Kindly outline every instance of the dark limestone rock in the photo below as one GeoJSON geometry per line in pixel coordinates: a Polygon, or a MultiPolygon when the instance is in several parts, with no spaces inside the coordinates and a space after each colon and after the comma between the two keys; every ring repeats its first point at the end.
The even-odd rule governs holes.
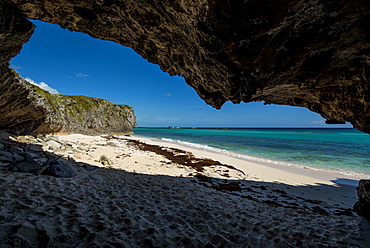
{"type": "Polygon", "coordinates": [[[60,161],[55,161],[50,164],[48,168],[45,169],[42,173],[43,175],[47,175],[54,176],[60,178],[69,178],[77,176],[77,174],[68,166],[64,163],[60,161]]]}
{"type": "Polygon", "coordinates": [[[54,153],[48,152],[44,152],[45,157],[53,161],[57,160],[60,156],[54,153]]]}
{"type": "Polygon", "coordinates": [[[28,156],[34,159],[38,159],[42,157],[44,155],[40,152],[35,152],[31,150],[28,150],[26,151],[27,155],[28,156]]]}
{"type": "Polygon", "coordinates": [[[6,171],[11,164],[9,163],[5,163],[0,161],[0,170],[4,170],[5,169],[6,171]]]}
{"type": "Polygon", "coordinates": [[[0,151],[0,161],[3,162],[12,162],[13,160],[13,154],[5,151],[0,151]]]}
{"type": "MultiPolygon", "coordinates": [[[[12,135],[8,141],[0,140],[0,144],[3,145],[3,150],[0,151],[0,170],[7,170],[15,172],[28,172],[37,175],[41,174],[46,175],[51,175],[56,177],[67,178],[73,177],[77,175],[73,169],[71,169],[72,166],[85,168],[86,170],[91,171],[98,169],[99,167],[77,162],[70,157],[66,159],[59,155],[45,151],[43,147],[47,145],[46,141],[50,141],[52,138],[41,137],[35,138],[31,136],[16,136],[12,135]],[[16,141],[24,138],[26,138],[26,142],[19,142],[16,141]]],[[[61,142],[60,145],[67,147],[69,147],[68,152],[72,151],[71,144],[61,142]]]]}
{"type": "MultiPolygon", "coordinates": [[[[29,133],[37,129],[45,123],[46,119],[46,109],[42,107],[45,105],[45,101],[33,91],[31,86],[23,79],[21,78],[8,68],[4,66],[0,68],[0,129],[12,130],[21,133],[29,133]]],[[[55,129],[49,128],[53,131],[57,131],[55,129]]]]}
{"type": "Polygon", "coordinates": [[[101,167],[91,165],[84,163],[79,163],[81,166],[82,167],[87,171],[93,171],[98,169],[101,167]]]}
{"type": "Polygon", "coordinates": [[[12,150],[10,151],[13,155],[13,158],[15,162],[19,162],[24,160],[25,158],[25,154],[23,154],[20,152],[16,150],[12,150]]]}
{"type": "MultiPolygon", "coordinates": [[[[28,41],[32,34],[34,29],[34,25],[29,21],[15,8],[7,4],[3,0],[0,3],[0,64],[0,69],[3,65],[6,68],[11,58],[17,55],[20,51],[24,43],[28,41]]],[[[0,74],[0,80],[6,80],[6,75],[0,74]]]]}
{"type": "MultiPolygon", "coordinates": [[[[7,35],[4,40],[0,34],[0,45],[5,44],[7,48],[2,51],[0,61],[7,62],[18,52],[23,42],[27,40],[33,28],[21,14],[29,18],[54,23],[73,31],[84,32],[96,38],[113,41],[131,47],[149,61],[160,65],[161,69],[173,75],[182,75],[186,81],[209,104],[219,109],[227,100],[234,103],[260,101],[269,103],[304,107],[321,115],[330,123],[338,123],[351,122],[356,128],[365,132],[370,132],[370,89],[369,85],[370,71],[370,0],[330,1],[315,0],[279,1],[264,0],[258,1],[237,1],[181,0],[168,1],[136,0],[86,1],[64,0],[55,1],[33,0],[3,0],[0,16],[5,24],[0,31],[7,35]]],[[[3,74],[0,81],[6,81],[11,76],[3,74]]]]}
{"type": "Polygon", "coordinates": [[[17,163],[12,166],[11,170],[15,172],[36,172],[41,170],[42,168],[42,166],[33,159],[29,157],[26,157],[24,161],[17,163]]]}
{"type": "Polygon", "coordinates": [[[354,206],[354,209],[357,214],[369,220],[370,220],[370,180],[360,180],[359,185],[357,188],[358,200],[354,206]]]}
{"type": "Polygon", "coordinates": [[[0,140],[9,140],[9,135],[10,137],[9,133],[5,132],[7,131],[1,130],[0,131],[0,140]]]}
{"type": "Polygon", "coordinates": [[[43,148],[42,145],[36,144],[31,144],[27,146],[28,153],[29,152],[43,152],[43,148]]]}

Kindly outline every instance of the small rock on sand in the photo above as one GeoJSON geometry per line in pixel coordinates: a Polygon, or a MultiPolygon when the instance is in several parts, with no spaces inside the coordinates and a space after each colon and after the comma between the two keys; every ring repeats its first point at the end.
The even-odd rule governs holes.
{"type": "Polygon", "coordinates": [[[0,131],[0,139],[3,140],[8,140],[9,138],[9,133],[5,132],[7,131],[1,130],[0,131]]]}
{"type": "Polygon", "coordinates": [[[61,143],[51,139],[46,142],[48,146],[49,149],[52,150],[57,150],[61,149],[62,145],[61,143]]]}
{"type": "Polygon", "coordinates": [[[13,154],[9,153],[10,152],[0,151],[0,161],[5,162],[12,162],[13,160],[13,154]]]}
{"type": "Polygon", "coordinates": [[[71,168],[62,162],[60,161],[55,161],[50,164],[49,167],[42,172],[43,175],[49,175],[54,176],[60,178],[69,178],[73,177],[77,175],[71,168]]]}
{"type": "Polygon", "coordinates": [[[107,156],[103,155],[102,155],[99,160],[99,162],[103,165],[110,165],[114,164],[112,162],[107,156]]]}
{"type": "Polygon", "coordinates": [[[17,172],[29,172],[41,170],[42,166],[33,159],[29,157],[25,157],[27,158],[23,161],[16,164],[12,167],[12,171],[17,172]]]}

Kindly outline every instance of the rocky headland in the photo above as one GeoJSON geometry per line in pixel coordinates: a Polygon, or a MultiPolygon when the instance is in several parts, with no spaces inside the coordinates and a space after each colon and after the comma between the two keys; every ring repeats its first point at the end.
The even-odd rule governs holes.
{"type": "Polygon", "coordinates": [[[22,78],[14,71],[10,69],[4,68],[3,81],[0,81],[0,130],[3,129],[21,134],[41,134],[61,132],[66,133],[99,134],[112,134],[129,135],[133,134],[133,129],[136,125],[135,115],[131,106],[114,104],[106,100],[93,97],[52,94],[28,82],[22,78]]]}

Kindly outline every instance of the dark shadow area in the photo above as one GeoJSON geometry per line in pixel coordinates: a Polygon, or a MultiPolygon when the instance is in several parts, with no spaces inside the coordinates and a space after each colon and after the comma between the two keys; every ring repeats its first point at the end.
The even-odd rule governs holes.
{"type": "Polygon", "coordinates": [[[357,187],[358,185],[358,180],[355,180],[343,178],[339,178],[335,180],[332,180],[332,182],[337,184],[338,186],[343,185],[353,186],[357,187]]]}
{"type": "MultiPolygon", "coordinates": [[[[295,186],[279,183],[270,183],[247,180],[233,180],[208,177],[200,171],[191,177],[176,177],[164,175],[151,175],[128,172],[112,168],[106,168],[77,162],[70,158],[64,158],[55,153],[42,151],[42,146],[8,140],[0,140],[1,152],[22,151],[35,161],[44,161],[43,167],[24,172],[15,170],[18,163],[11,163],[0,171],[1,198],[0,223],[0,243],[2,247],[48,247],[52,246],[87,247],[313,247],[318,246],[341,247],[365,247],[370,243],[365,234],[369,229],[368,222],[354,214],[349,206],[356,201],[353,197],[355,188],[346,184],[354,182],[339,178],[336,185],[295,186]],[[67,178],[59,178],[59,174],[51,175],[44,172],[54,163],[62,164],[72,170],[76,174],[67,178]],[[38,153],[44,154],[38,158],[38,153]]],[[[46,140],[45,136],[35,139],[46,140]]],[[[69,146],[66,142],[63,146],[69,146]]]]}

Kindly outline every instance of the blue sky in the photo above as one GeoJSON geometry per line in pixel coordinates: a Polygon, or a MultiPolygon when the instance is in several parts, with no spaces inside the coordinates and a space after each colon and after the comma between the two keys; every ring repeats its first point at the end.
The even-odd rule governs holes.
{"type": "Polygon", "coordinates": [[[85,34],[64,30],[58,26],[38,21],[33,21],[37,27],[29,42],[25,44],[20,54],[11,60],[11,67],[18,71],[22,77],[39,84],[43,83],[56,90],[61,94],[93,96],[106,99],[117,104],[127,104],[133,106],[137,118],[138,126],[153,127],[179,126],[184,127],[351,127],[351,124],[341,125],[325,125],[324,120],[321,116],[304,108],[274,105],[263,105],[263,103],[244,103],[235,105],[227,102],[220,111],[205,104],[191,87],[186,84],[184,79],[176,76],[172,77],[167,73],[161,71],[158,65],[149,63],[131,49],[112,42],[94,39],[85,34]]]}

